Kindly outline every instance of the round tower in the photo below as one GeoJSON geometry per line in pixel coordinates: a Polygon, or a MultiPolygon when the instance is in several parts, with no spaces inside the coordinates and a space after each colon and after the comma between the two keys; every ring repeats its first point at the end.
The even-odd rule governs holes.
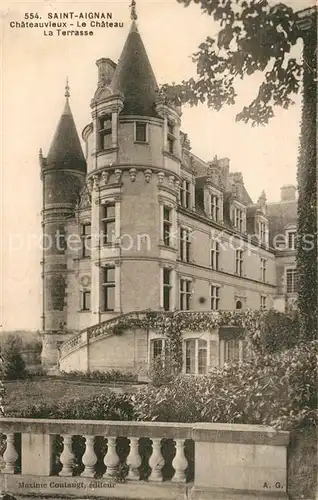
{"type": "Polygon", "coordinates": [[[48,370],[56,365],[58,352],[57,351],[58,343],[65,340],[66,328],[67,284],[67,224],[74,215],[74,209],[85,180],[86,164],[69,103],[69,87],[67,82],[65,92],[66,103],[47,156],[45,159],[40,149],[40,161],[43,192],[42,227],[43,235],[42,278],[42,298],[43,302],[42,311],[42,332],[43,336],[42,363],[43,367],[48,370]]]}

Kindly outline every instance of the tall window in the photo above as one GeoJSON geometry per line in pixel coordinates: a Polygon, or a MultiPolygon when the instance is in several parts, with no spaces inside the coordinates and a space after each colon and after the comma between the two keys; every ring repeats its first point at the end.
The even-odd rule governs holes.
{"type": "Polygon", "coordinates": [[[108,115],[105,115],[99,119],[99,149],[104,150],[102,149],[107,149],[112,147],[112,115],[110,114],[106,114],[108,115]]]}
{"type": "Polygon", "coordinates": [[[81,237],[82,243],[82,257],[90,257],[91,255],[91,225],[90,223],[86,223],[82,225],[81,237]]]}
{"type": "Polygon", "coordinates": [[[298,291],[297,274],[297,270],[293,268],[291,268],[286,270],[286,292],[289,293],[297,293],[298,291]]]}
{"type": "Polygon", "coordinates": [[[139,122],[135,122],[135,142],[147,142],[147,123],[139,122]]]}
{"type": "Polygon", "coordinates": [[[266,243],[267,225],[265,222],[261,221],[259,223],[259,237],[261,242],[266,243]]]}
{"type": "Polygon", "coordinates": [[[219,268],[219,257],[220,253],[219,244],[217,241],[213,241],[211,244],[210,255],[210,263],[212,270],[218,270],[219,268]]]}
{"type": "Polygon", "coordinates": [[[210,290],[211,298],[210,296],[211,302],[211,310],[217,310],[219,309],[220,297],[220,287],[216,285],[211,285],[210,290]]]}
{"type": "Polygon", "coordinates": [[[189,339],[185,341],[185,372],[188,374],[206,374],[208,366],[207,360],[208,358],[207,341],[203,339],[189,339]]]}
{"type": "Polygon", "coordinates": [[[180,259],[185,262],[189,262],[190,260],[190,232],[188,229],[184,228],[180,228],[180,259]]]}
{"type": "Polygon", "coordinates": [[[164,243],[167,247],[171,245],[171,240],[172,220],[172,210],[170,207],[164,206],[163,211],[163,233],[164,243]]]}
{"type": "Polygon", "coordinates": [[[220,206],[220,200],[219,196],[215,195],[216,194],[211,194],[210,205],[211,216],[212,220],[217,221],[219,220],[220,206]]]}
{"type": "Polygon", "coordinates": [[[237,207],[235,207],[234,212],[234,225],[237,229],[238,231],[242,232],[244,228],[244,210],[241,209],[237,207]]]}
{"type": "Polygon", "coordinates": [[[175,154],[175,139],[176,141],[175,134],[175,128],[173,123],[169,121],[168,122],[167,141],[168,151],[173,154],[174,152],[175,154]]]}
{"type": "Polygon", "coordinates": [[[103,289],[103,307],[104,311],[115,311],[115,266],[110,266],[103,269],[104,277],[102,285],[103,289]]]}
{"type": "Polygon", "coordinates": [[[183,310],[188,310],[190,309],[191,301],[192,290],[191,288],[192,284],[190,280],[182,279],[180,279],[180,309],[183,310]]]}
{"type": "Polygon", "coordinates": [[[180,192],[180,203],[183,207],[188,208],[192,207],[191,206],[190,204],[191,202],[191,185],[189,181],[185,180],[184,179],[181,183],[180,192]]]}
{"type": "Polygon", "coordinates": [[[262,258],[260,259],[261,265],[261,280],[264,284],[266,280],[266,259],[262,258]]]}
{"type": "Polygon", "coordinates": [[[237,275],[242,276],[243,272],[243,250],[238,249],[237,251],[236,249],[236,257],[235,272],[237,275]]]}
{"type": "Polygon", "coordinates": [[[89,311],[91,308],[91,292],[86,290],[81,293],[81,310],[84,311],[89,311]]]}
{"type": "Polygon", "coordinates": [[[261,295],[260,298],[260,307],[263,311],[264,310],[267,308],[267,297],[265,295],[261,295]]]}
{"type": "Polygon", "coordinates": [[[162,359],[163,357],[164,340],[162,339],[152,339],[150,343],[150,355],[151,361],[154,361],[156,359],[162,359]]]}
{"type": "Polygon", "coordinates": [[[171,307],[171,270],[167,268],[163,268],[163,306],[165,311],[169,311],[171,307]]]}
{"type": "Polygon", "coordinates": [[[224,341],[224,361],[227,362],[238,361],[239,359],[239,339],[229,339],[224,341]]]}
{"type": "Polygon", "coordinates": [[[288,231],[287,234],[287,243],[288,249],[293,250],[295,250],[296,246],[296,231],[288,231]]]}
{"type": "Polygon", "coordinates": [[[115,239],[115,205],[116,204],[112,203],[110,204],[102,205],[102,216],[103,238],[103,244],[108,244],[112,243],[115,239]]]}

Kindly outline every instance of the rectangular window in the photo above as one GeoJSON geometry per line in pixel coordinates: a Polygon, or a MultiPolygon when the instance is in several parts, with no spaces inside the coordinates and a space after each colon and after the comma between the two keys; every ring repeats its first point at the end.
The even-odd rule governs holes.
{"type": "Polygon", "coordinates": [[[287,236],[288,236],[288,240],[287,245],[288,243],[288,249],[293,250],[295,250],[296,246],[296,231],[288,231],[287,236]]]}
{"type": "Polygon", "coordinates": [[[91,255],[91,224],[89,223],[85,223],[84,225],[83,223],[81,230],[82,250],[82,256],[83,258],[92,256],[91,255]]]}
{"type": "Polygon", "coordinates": [[[150,351],[151,359],[152,361],[156,359],[157,358],[162,358],[163,356],[163,339],[153,339],[155,340],[151,340],[150,347],[150,351]]]}
{"type": "Polygon", "coordinates": [[[91,308],[91,292],[89,291],[83,291],[82,294],[82,300],[81,309],[84,311],[89,311],[91,308]]]}
{"type": "Polygon", "coordinates": [[[115,238],[115,203],[110,204],[102,205],[102,217],[101,222],[102,220],[103,238],[103,244],[109,244],[114,242],[115,238]]]}
{"type": "Polygon", "coordinates": [[[217,195],[213,194],[211,194],[210,206],[211,216],[212,220],[217,221],[219,221],[220,205],[220,199],[217,195]]]}
{"type": "Polygon", "coordinates": [[[180,310],[190,310],[191,298],[192,293],[191,286],[192,284],[190,280],[182,279],[180,279],[180,310]]]}
{"type": "Polygon", "coordinates": [[[175,142],[174,125],[170,122],[168,120],[168,124],[167,129],[168,127],[167,136],[167,141],[168,151],[173,154],[175,151],[175,142]]]}
{"type": "Polygon", "coordinates": [[[142,122],[135,122],[135,142],[147,142],[147,124],[142,122]]]}
{"type": "Polygon", "coordinates": [[[211,297],[211,310],[217,310],[219,309],[220,297],[220,287],[215,285],[211,285],[210,291],[211,297]]]}
{"type": "Polygon", "coordinates": [[[213,241],[212,244],[212,246],[210,250],[210,263],[212,270],[218,270],[219,268],[219,256],[220,254],[219,243],[215,241],[213,241]]]}
{"type": "Polygon", "coordinates": [[[261,263],[261,280],[264,284],[266,281],[266,259],[262,258],[260,259],[261,263]]]}
{"type": "Polygon", "coordinates": [[[242,276],[243,272],[243,250],[236,250],[236,257],[235,272],[237,275],[242,276]]]}
{"type": "Polygon", "coordinates": [[[171,303],[171,270],[164,267],[163,272],[163,306],[165,311],[169,311],[171,306],[170,301],[171,303]]]}
{"type": "Polygon", "coordinates": [[[109,115],[105,115],[99,119],[99,148],[100,150],[107,149],[111,147],[112,147],[112,114],[107,114],[109,115]]]}
{"type": "Polygon", "coordinates": [[[181,183],[180,192],[180,203],[183,207],[188,208],[190,208],[191,196],[191,185],[189,181],[185,180],[184,179],[181,183]]]}
{"type": "Polygon", "coordinates": [[[260,241],[264,243],[266,243],[267,226],[266,223],[261,221],[260,223],[259,221],[259,233],[260,241]]]}
{"type": "Polygon", "coordinates": [[[104,277],[102,287],[103,285],[103,301],[104,311],[115,311],[115,268],[114,266],[104,267],[104,277]]]}
{"type": "Polygon", "coordinates": [[[293,268],[286,270],[286,292],[289,293],[297,293],[298,291],[297,274],[297,270],[293,268]]]}
{"type": "Polygon", "coordinates": [[[241,209],[237,207],[235,207],[234,212],[234,225],[238,231],[242,232],[244,228],[244,211],[241,209]]]}
{"type": "Polygon", "coordinates": [[[238,361],[239,359],[239,339],[230,339],[224,341],[224,360],[225,362],[229,362],[238,361]]]}
{"type": "Polygon", "coordinates": [[[188,374],[195,374],[195,366],[196,346],[196,340],[194,339],[190,339],[185,341],[185,372],[188,374]]]}
{"type": "Polygon", "coordinates": [[[171,245],[171,239],[172,219],[172,210],[170,207],[164,206],[163,211],[163,231],[164,245],[169,246],[171,245]]]}
{"type": "Polygon", "coordinates": [[[180,259],[185,262],[189,262],[190,260],[190,232],[189,230],[184,228],[180,228],[180,238],[179,242],[180,250],[180,259]]]}
{"type": "Polygon", "coordinates": [[[207,372],[207,341],[200,339],[198,339],[198,374],[206,374],[207,372]]]}
{"type": "Polygon", "coordinates": [[[263,311],[264,310],[267,308],[267,297],[265,295],[261,295],[260,298],[260,307],[263,311]]]}

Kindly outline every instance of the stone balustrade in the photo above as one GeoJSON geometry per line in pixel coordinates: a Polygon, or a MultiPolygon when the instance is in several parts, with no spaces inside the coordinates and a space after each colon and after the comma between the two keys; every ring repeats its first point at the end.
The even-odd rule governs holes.
{"type": "Polygon", "coordinates": [[[0,431],[3,435],[1,448],[5,449],[2,460],[1,488],[13,495],[35,495],[67,497],[71,495],[81,497],[88,496],[147,499],[182,498],[203,499],[245,499],[251,497],[260,499],[287,498],[286,488],[287,446],[290,438],[288,432],[278,432],[269,427],[233,424],[133,422],[27,419],[3,418],[0,422],[0,431]]]}

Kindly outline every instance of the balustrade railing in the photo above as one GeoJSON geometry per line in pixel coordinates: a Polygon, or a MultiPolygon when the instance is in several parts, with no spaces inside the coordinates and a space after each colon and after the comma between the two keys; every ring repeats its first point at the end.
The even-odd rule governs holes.
{"type": "Polygon", "coordinates": [[[200,423],[194,424],[147,422],[128,422],[2,418],[0,422],[0,451],[2,455],[2,470],[0,476],[0,488],[11,494],[22,494],[64,497],[90,495],[121,498],[178,499],[190,497],[195,500],[208,500],[212,498],[245,500],[250,495],[261,500],[282,498],[287,499],[287,448],[289,441],[289,433],[275,430],[269,427],[254,425],[200,423]],[[104,487],[116,487],[115,495],[105,493],[104,487]]]}

